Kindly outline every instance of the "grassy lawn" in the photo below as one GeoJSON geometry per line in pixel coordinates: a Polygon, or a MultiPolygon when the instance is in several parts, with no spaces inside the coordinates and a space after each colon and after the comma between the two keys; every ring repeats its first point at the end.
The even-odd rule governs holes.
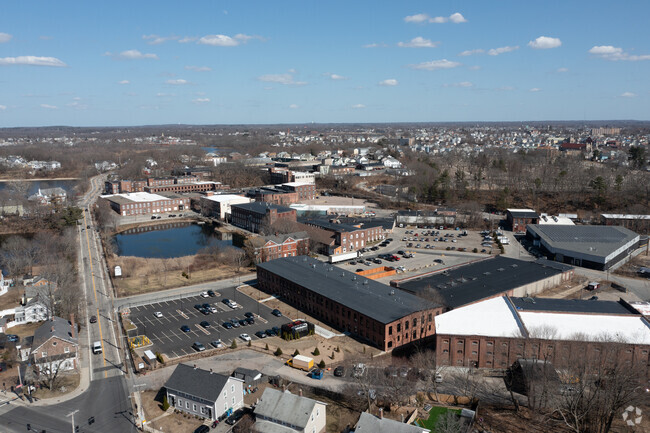
{"type": "Polygon", "coordinates": [[[445,416],[448,411],[456,412],[456,413],[460,414],[460,409],[451,409],[444,407],[438,407],[434,406],[429,412],[429,416],[427,420],[420,419],[416,419],[415,424],[422,427],[435,431],[436,425],[438,420],[440,416],[445,416]]]}

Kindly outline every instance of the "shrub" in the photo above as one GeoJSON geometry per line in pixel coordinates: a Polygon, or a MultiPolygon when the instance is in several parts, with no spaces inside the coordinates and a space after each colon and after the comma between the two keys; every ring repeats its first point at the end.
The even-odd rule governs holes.
{"type": "Polygon", "coordinates": [[[476,248],[474,248],[473,251],[473,253],[478,253],[478,249],[476,248]]]}
{"type": "Polygon", "coordinates": [[[267,342],[265,345],[265,350],[269,350],[269,347],[267,342]]]}
{"type": "Polygon", "coordinates": [[[326,365],[324,361],[325,360],[321,360],[318,364],[318,366],[320,369],[324,369],[326,365]]]}
{"type": "Polygon", "coordinates": [[[340,352],[340,348],[338,345],[335,349],[335,350],[337,353],[340,352]]]}
{"type": "Polygon", "coordinates": [[[163,411],[167,411],[169,409],[170,405],[168,401],[167,395],[164,395],[162,405],[162,409],[163,411]]]}
{"type": "Polygon", "coordinates": [[[237,347],[237,343],[235,339],[233,339],[230,347],[232,349],[236,349],[237,347]]]}
{"type": "Polygon", "coordinates": [[[294,357],[300,355],[300,353],[298,349],[297,348],[293,354],[294,357]]]}
{"type": "Polygon", "coordinates": [[[164,364],[164,360],[162,354],[160,352],[156,352],[155,354],[157,361],[161,363],[162,364],[164,364]]]}
{"type": "Polygon", "coordinates": [[[252,342],[249,340],[247,344],[248,347],[251,347],[252,346],[252,342]]]}
{"type": "Polygon", "coordinates": [[[283,354],[282,349],[278,347],[274,353],[275,356],[279,356],[283,354]]]}
{"type": "Polygon", "coordinates": [[[314,357],[315,356],[319,356],[320,354],[320,352],[317,346],[313,352],[314,357]]]}

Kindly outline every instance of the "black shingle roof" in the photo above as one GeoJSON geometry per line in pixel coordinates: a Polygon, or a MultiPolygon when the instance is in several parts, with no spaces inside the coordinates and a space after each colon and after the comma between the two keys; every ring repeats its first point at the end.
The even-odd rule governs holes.
{"type": "Polygon", "coordinates": [[[398,283],[399,288],[412,293],[419,293],[429,288],[438,292],[443,298],[446,306],[455,308],[497,295],[527,284],[559,274],[574,269],[570,266],[545,260],[540,260],[532,262],[498,256],[493,259],[489,259],[455,268],[428,276],[421,277],[398,283]]]}
{"type": "Polygon", "coordinates": [[[212,402],[216,401],[223,389],[226,385],[229,377],[198,368],[194,368],[188,365],[183,364],[179,364],[165,384],[166,388],[171,391],[181,392],[212,402]]]}
{"type": "Polygon", "coordinates": [[[390,323],[415,312],[435,307],[436,306],[414,295],[388,286],[312,258],[307,256],[282,258],[259,264],[258,267],[308,289],[342,305],[384,324],[390,323]]]}

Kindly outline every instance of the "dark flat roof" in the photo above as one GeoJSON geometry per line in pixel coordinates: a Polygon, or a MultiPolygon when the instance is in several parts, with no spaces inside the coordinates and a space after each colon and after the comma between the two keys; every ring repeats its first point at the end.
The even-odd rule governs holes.
{"type": "Polygon", "coordinates": [[[384,324],[390,323],[415,312],[435,307],[436,306],[416,296],[369,279],[306,256],[281,258],[258,264],[258,267],[310,290],[375,320],[384,324]]]}
{"type": "Polygon", "coordinates": [[[513,211],[508,210],[507,212],[511,214],[513,217],[518,218],[528,218],[535,219],[539,218],[539,216],[536,212],[532,211],[512,210],[513,211]]]}
{"type": "Polygon", "coordinates": [[[321,228],[325,230],[337,232],[351,232],[363,229],[352,225],[346,224],[341,223],[341,224],[329,222],[329,220],[317,219],[306,219],[299,221],[305,224],[312,225],[321,228]]]}
{"type": "Polygon", "coordinates": [[[280,213],[290,212],[294,210],[288,207],[266,202],[250,202],[252,203],[238,204],[231,205],[231,209],[236,208],[250,211],[256,213],[265,215],[268,209],[276,209],[280,213]]]}
{"type": "Polygon", "coordinates": [[[493,258],[447,270],[432,275],[419,277],[406,281],[398,283],[398,287],[412,293],[419,293],[428,288],[436,290],[442,297],[447,307],[455,308],[503,293],[512,289],[550,277],[573,269],[573,267],[556,262],[545,260],[540,260],[532,262],[498,256],[493,258]]]}
{"type": "Polygon", "coordinates": [[[510,297],[511,300],[517,310],[524,311],[556,312],[571,313],[587,313],[604,314],[627,315],[638,315],[638,313],[627,308],[622,304],[616,301],[583,300],[577,299],[559,299],[541,298],[519,297],[510,297]]]}

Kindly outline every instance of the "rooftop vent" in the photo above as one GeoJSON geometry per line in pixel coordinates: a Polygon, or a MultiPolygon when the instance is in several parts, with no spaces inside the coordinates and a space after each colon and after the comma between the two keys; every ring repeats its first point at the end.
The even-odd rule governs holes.
{"type": "Polygon", "coordinates": [[[511,264],[512,269],[513,268],[517,268],[519,266],[516,264],[511,264]]]}
{"type": "Polygon", "coordinates": [[[486,276],[488,276],[492,274],[489,272],[486,272],[482,273],[486,276]]]}
{"type": "Polygon", "coordinates": [[[395,291],[393,290],[392,289],[389,293],[390,296],[394,296],[395,295],[395,291]]]}
{"type": "Polygon", "coordinates": [[[502,272],[506,269],[502,268],[499,268],[497,270],[500,272],[502,272]]]}

